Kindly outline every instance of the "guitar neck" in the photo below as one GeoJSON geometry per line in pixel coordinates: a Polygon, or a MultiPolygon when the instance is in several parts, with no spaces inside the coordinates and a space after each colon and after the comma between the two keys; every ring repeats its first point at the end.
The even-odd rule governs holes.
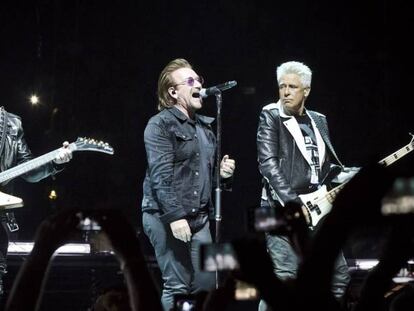
{"type": "Polygon", "coordinates": [[[392,164],[413,150],[413,146],[411,142],[410,143],[400,149],[394,153],[379,161],[379,164],[381,164],[385,166],[388,166],[392,164]]]}
{"type": "MultiPolygon", "coordinates": [[[[379,164],[381,164],[385,166],[388,166],[392,164],[413,150],[413,145],[411,141],[410,143],[403,147],[398,150],[392,154],[379,161],[379,164]]],[[[343,188],[346,184],[346,182],[329,191],[326,195],[327,199],[332,203],[334,199],[335,199],[337,195],[343,188]]]]}
{"type": "Polygon", "coordinates": [[[343,189],[347,182],[345,182],[332,189],[328,192],[326,193],[326,197],[328,201],[332,204],[336,197],[339,192],[343,189]]]}
{"type": "Polygon", "coordinates": [[[54,160],[59,151],[59,149],[55,149],[57,150],[52,151],[34,159],[30,160],[12,168],[0,173],[0,183],[3,183],[17,177],[22,175],[28,172],[54,160]]]}

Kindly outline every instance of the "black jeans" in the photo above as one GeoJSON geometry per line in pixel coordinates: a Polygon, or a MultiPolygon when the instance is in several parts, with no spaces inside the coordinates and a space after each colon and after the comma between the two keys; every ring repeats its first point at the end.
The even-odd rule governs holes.
{"type": "Polygon", "coordinates": [[[4,222],[0,220],[0,279],[2,276],[6,271],[6,263],[8,247],[9,239],[8,232],[6,228],[6,226],[4,222]]]}
{"type": "Polygon", "coordinates": [[[206,272],[200,271],[200,265],[199,248],[200,244],[212,242],[207,214],[200,214],[188,220],[192,233],[191,241],[186,243],[175,238],[172,234],[170,227],[160,222],[158,214],[152,214],[143,212],[143,225],[144,231],[149,238],[154,249],[158,264],[162,275],[163,281],[162,302],[164,310],[168,311],[172,309],[175,294],[192,294],[204,290],[209,291],[214,288],[215,282],[215,276],[214,272],[206,272]]]}

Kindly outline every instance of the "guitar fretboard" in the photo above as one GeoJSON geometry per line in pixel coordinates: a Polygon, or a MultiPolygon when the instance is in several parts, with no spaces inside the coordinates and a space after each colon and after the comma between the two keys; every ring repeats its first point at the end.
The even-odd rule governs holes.
{"type": "Polygon", "coordinates": [[[336,187],[329,191],[326,195],[326,199],[327,199],[329,203],[333,204],[333,202],[338,194],[344,187],[346,183],[346,182],[336,187]]]}
{"type": "Polygon", "coordinates": [[[413,148],[412,143],[410,143],[408,144],[394,153],[381,160],[379,163],[384,165],[387,166],[391,165],[393,163],[413,150],[413,148]]]}
{"type": "Polygon", "coordinates": [[[24,174],[49,162],[50,162],[55,158],[59,151],[59,149],[57,149],[41,156],[37,158],[30,160],[19,165],[14,168],[8,169],[7,171],[0,173],[0,183],[2,183],[24,174]]]}

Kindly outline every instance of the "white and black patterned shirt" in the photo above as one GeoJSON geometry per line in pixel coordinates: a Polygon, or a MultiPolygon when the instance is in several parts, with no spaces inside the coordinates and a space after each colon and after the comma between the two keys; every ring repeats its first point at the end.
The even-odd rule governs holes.
{"type": "Polygon", "coordinates": [[[297,116],[295,117],[297,121],[302,132],[303,137],[307,152],[311,161],[311,184],[318,185],[320,177],[321,169],[319,161],[319,156],[317,143],[315,133],[314,133],[310,117],[306,114],[302,116],[297,116]]]}

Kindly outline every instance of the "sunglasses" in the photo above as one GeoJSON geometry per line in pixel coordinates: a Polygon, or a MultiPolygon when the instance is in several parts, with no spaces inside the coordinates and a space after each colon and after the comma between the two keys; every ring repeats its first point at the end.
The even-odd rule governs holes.
{"type": "Polygon", "coordinates": [[[204,81],[203,77],[199,76],[195,78],[191,77],[190,77],[186,79],[182,82],[174,85],[172,86],[174,87],[178,85],[189,85],[187,86],[193,87],[195,83],[195,81],[198,81],[201,85],[205,82],[204,81]]]}

